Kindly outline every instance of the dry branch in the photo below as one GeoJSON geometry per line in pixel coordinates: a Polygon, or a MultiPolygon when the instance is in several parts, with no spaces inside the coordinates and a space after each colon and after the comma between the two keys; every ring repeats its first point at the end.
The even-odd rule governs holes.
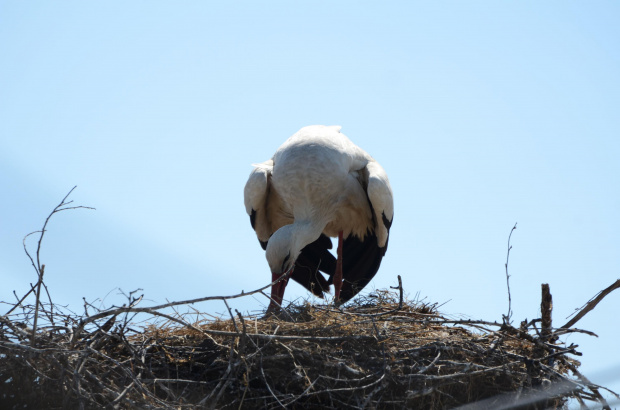
{"type": "Polygon", "coordinates": [[[564,325],[561,327],[566,329],[570,328],[574,325],[589,312],[605,297],[610,293],[616,289],[620,288],[620,278],[613,283],[613,284],[601,291],[579,310],[574,318],[570,320],[564,325]]]}
{"type": "Polygon", "coordinates": [[[545,340],[549,337],[551,333],[552,323],[552,311],[553,307],[552,296],[548,284],[542,284],[541,287],[542,292],[541,305],[541,335],[545,340]]]}
{"type": "Polygon", "coordinates": [[[511,297],[510,282],[509,283],[510,276],[508,271],[509,263],[509,258],[512,247],[510,243],[513,232],[517,229],[517,224],[516,222],[511,230],[508,238],[507,247],[507,252],[505,266],[505,271],[507,287],[508,297],[508,311],[506,315],[503,315],[503,319],[506,324],[510,324],[512,315],[511,301],[511,297]]]}

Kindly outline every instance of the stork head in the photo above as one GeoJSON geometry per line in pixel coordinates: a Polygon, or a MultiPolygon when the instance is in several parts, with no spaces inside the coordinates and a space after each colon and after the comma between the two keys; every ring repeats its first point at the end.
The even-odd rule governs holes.
{"type": "Polygon", "coordinates": [[[297,237],[293,233],[294,230],[293,225],[286,225],[277,230],[270,238],[266,250],[266,257],[272,273],[275,275],[279,275],[290,272],[294,266],[297,258],[301,252],[301,248],[297,244],[297,237]]]}

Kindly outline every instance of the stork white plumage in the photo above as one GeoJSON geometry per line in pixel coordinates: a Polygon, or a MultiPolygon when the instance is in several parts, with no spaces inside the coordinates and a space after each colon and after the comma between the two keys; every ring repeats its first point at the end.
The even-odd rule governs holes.
{"type": "Polygon", "coordinates": [[[336,301],[345,302],[354,296],[374,277],[387,250],[389,232],[393,218],[393,199],[388,177],[384,170],[372,157],[342,134],[339,126],[309,126],[303,128],[287,140],[267,162],[256,164],[245,186],[244,193],[245,206],[253,227],[264,250],[272,273],[273,284],[269,312],[280,307],[289,277],[293,279],[321,298],[334,283],[336,301]],[[339,237],[336,259],[329,251],[333,247],[329,237],[339,237]],[[329,275],[327,280],[320,272],[329,275]]]}

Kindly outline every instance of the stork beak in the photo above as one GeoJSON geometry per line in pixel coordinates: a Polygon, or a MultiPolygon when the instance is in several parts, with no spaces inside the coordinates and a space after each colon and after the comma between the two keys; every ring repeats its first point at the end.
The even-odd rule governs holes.
{"type": "Polygon", "coordinates": [[[269,312],[271,312],[279,310],[281,306],[285,289],[291,274],[294,268],[294,266],[284,273],[280,273],[272,272],[272,282],[271,301],[267,310],[269,312]]]}

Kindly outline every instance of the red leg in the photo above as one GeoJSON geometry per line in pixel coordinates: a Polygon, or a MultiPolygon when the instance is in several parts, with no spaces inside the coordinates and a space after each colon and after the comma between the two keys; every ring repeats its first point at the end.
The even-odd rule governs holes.
{"type": "Polygon", "coordinates": [[[272,285],[271,296],[271,301],[268,307],[267,312],[274,312],[279,310],[281,306],[285,289],[288,282],[289,276],[289,272],[282,274],[272,273],[272,283],[284,275],[287,277],[283,279],[276,284],[272,285]]]}
{"type": "Polygon", "coordinates": [[[333,280],[335,291],[335,302],[339,302],[340,294],[343,282],[342,266],[342,262],[343,254],[342,256],[343,238],[343,233],[344,232],[340,231],[338,236],[337,259],[336,266],[336,270],[334,275],[333,280]]]}

